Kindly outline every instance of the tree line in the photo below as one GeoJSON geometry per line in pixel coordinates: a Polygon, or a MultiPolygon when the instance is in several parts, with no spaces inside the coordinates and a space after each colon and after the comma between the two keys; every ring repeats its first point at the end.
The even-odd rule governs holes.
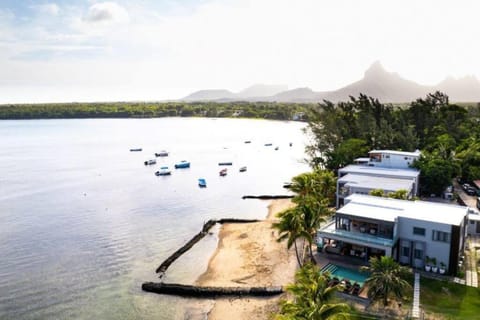
{"type": "Polygon", "coordinates": [[[311,104],[263,102],[226,102],[222,103],[212,102],[193,102],[189,103],[179,102],[160,102],[156,103],[138,102],[116,102],[114,103],[68,103],[0,105],[0,119],[42,119],[87,118],[146,118],[169,117],[231,117],[254,118],[281,120],[306,120],[306,115],[312,106],[311,104]]]}
{"type": "Polygon", "coordinates": [[[421,194],[440,194],[451,182],[452,178],[458,177],[462,180],[469,181],[480,179],[480,104],[468,107],[450,103],[448,96],[440,92],[435,92],[403,106],[381,103],[378,99],[361,94],[357,97],[350,97],[350,101],[335,103],[327,101],[320,103],[310,110],[307,132],[313,136],[312,142],[307,148],[310,164],[315,168],[323,168],[335,171],[342,167],[352,163],[355,158],[365,156],[369,150],[386,149],[406,151],[422,150],[422,156],[413,166],[421,170],[421,194]]]}

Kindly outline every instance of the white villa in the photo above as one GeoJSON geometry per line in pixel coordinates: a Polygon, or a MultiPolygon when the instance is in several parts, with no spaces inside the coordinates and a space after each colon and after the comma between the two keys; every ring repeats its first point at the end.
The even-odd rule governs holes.
{"type": "Polygon", "coordinates": [[[318,231],[317,238],[321,247],[326,252],[346,255],[367,261],[369,257],[382,255],[391,256],[402,264],[418,268],[422,268],[435,257],[437,267],[442,267],[443,272],[454,275],[457,271],[460,257],[463,254],[467,232],[467,223],[469,208],[463,206],[419,201],[401,200],[357,194],[353,194],[345,198],[344,206],[337,210],[333,220],[318,231]]]}

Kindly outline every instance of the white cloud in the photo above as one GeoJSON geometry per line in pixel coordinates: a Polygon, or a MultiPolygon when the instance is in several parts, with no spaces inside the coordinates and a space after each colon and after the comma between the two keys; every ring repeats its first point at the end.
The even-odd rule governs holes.
{"type": "Polygon", "coordinates": [[[95,3],[89,7],[88,12],[83,20],[90,23],[104,23],[108,24],[113,23],[124,23],[129,21],[129,15],[126,9],[118,4],[114,2],[98,2],[100,3],[95,3]]]}

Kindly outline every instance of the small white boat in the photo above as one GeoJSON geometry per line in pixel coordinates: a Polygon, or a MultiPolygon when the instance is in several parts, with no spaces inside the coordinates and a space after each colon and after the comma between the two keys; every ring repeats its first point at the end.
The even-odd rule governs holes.
{"type": "Polygon", "coordinates": [[[152,165],[156,164],[156,160],[155,159],[151,159],[146,161],[143,163],[146,165],[152,165]]]}
{"type": "Polygon", "coordinates": [[[245,166],[244,166],[240,168],[239,171],[239,172],[243,172],[247,171],[247,167],[245,166]]]}
{"type": "Polygon", "coordinates": [[[168,166],[164,166],[162,167],[161,167],[159,171],[155,172],[155,175],[158,176],[162,176],[171,175],[171,171],[169,170],[168,166]]]}
{"type": "Polygon", "coordinates": [[[166,151],[164,150],[161,151],[157,153],[155,153],[155,156],[158,157],[166,157],[170,154],[166,151]]]}

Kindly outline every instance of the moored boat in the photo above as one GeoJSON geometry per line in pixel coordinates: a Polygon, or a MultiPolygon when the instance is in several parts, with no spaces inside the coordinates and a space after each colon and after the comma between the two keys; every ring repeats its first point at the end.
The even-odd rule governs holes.
{"type": "Polygon", "coordinates": [[[289,189],[290,187],[291,189],[292,183],[290,182],[286,182],[283,184],[283,188],[289,189]]]}
{"type": "Polygon", "coordinates": [[[171,172],[168,167],[169,166],[165,166],[161,167],[159,171],[155,172],[155,175],[158,176],[163,176],[170,175],[171,173],[171,172]]]}
{"type": "Polygon", "coordinates": [[[156,164],[156,160],[155,159],[151,159],[146,161],[143,163],[146,165],[152,165],[156,164]]]}
{"type": "Polygon", "coordinates": [[[230,166],[234,163],[230,162],[219,162],[218,165],[221,166],[230,166]]]}
{"type": "Polygon", "coordinates": [[[131,147],[130,152],[138,152],[142,151],[142,148],[132,148],[131,147]]]}
{"type": "Polygon", "coordinates": [[[265,143],[264,146],[271,146],[274,144],[270,143],[265,143]]]}
{"type": "Polygon", "coordinates": [[[243,143],[247,144],[252,143],[250,142],[252,141],[248,140],[243,143]]]}
{"type": "Polygon", "coordinates": [[[166,151],[164,150],[161,151],[157,153],[155,153],[155,156],[158,157],[166,157],[170,154],[166,151]]]}
{"type": "Polygon", "coordinates": [[[239,171],[239,172],[243,172],[247,171],[247,167],[245,166],[244,166],[240,168],[239,171]]]}
{"type": "Polygon", "coordinates": [[[189,168],[190,166],[190,162],[186,161],[187,160],[182,160],[182,161],[176,164],[175,165],[175,169],[185,168],[189,168]]]}
{"type": "Polygon", "coordinates": [[[226,168],[221,170],[220,169],[219,175],[222,176],[226,176],[227,174],[227,169],[226,168]]]}
{"type": "Polygon", "coordinates": [[[200,178],[199,177],[198,182],[199,187],[205,187],[207,186],[206,181],[204,178],[200,178]]]}
{"type": "Polygon", "coordinates": [[[278,145],[276,148],[275,146],[275,150],[279,150],[279,149],[278,145]]]}

